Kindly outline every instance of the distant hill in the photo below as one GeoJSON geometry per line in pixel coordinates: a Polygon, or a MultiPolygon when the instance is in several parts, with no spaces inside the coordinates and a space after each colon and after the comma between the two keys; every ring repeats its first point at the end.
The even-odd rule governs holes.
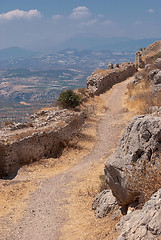
{"type": "Polygon", "coordinates": [[[154,38],[151,38],[147,39],[143,39],[135,40],[131,40],[115,43],[113,43],[106,46],[109,47],[111,49],[121,50],[126,51],[124,50],[136,51],[140,49],[138,48],[144,48],[148,47],[148,46],[156,41],[160,40],[161,39],[154,38]]]}
{"type": "Polygon", "coordinates": [[[127,38],[103,38],[89,37],[85,37],[77,36],[66,41],[58,47],[62,49],[65,48],[85,49],[93,49],[91,50],[101,49],[116,50],[131,51],[135,52],[136,51],[140,48],[142,47],[142,48],[146,47],[156,41],[161,39],[154,38],[144,39],[135,40],[127,38]]]}
{"type": "Polygon", "coordinates": [[[36,53],[31,51],[26,50],[18,47],[8,47],[10,48],[0,49],[0,60],[4,60],[10,58],[25,57],[29,56],[36,55],[36,53]]]}

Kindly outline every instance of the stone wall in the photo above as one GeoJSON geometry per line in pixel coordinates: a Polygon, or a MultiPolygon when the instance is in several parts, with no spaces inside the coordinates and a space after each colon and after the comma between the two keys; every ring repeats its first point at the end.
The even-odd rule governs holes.
{"type": "Polygon", "coordinates": [[[46,111],[45,114],[43,112],[43,116],[39,115],[35,116],[31,125],[34,125],[31,127],[26,127],[18,129],[14,126],[9,129],[5,129],[0,131],[0,135],[1,139],[0,144],[0,177],[3,178],[11,177],[15,176],[19,168],[23,165],[39,160],[44,157],[57,157],[61,152],[64,146],[64,142],[70,139],[75,132],[77,132],[84,122],[85,116],[83,112],[79,113],[71,112],[68,110],[54,110],[57,114],[51,114],[50,115],[51,111],[46,111]],[[41,125],[44,124],[44,126],[41,125]]]}
{"type": "Polygon", "coordinates": [[[114,84],[121,82],[125,80],[129,77],[133,76],[136,71],[136,69],[133,63],[124,63],[119,67],[121,68],[117,68],[105,70],[101,70],[95,71],[92,75],[87,78],[87,88],[90,95],[99,95],[105,92],[111,88],[114,84]]]}
{"type": "Polygon", "coordinates": [[[142,53],[143,52],[139,51],[135,53],[135,64],[137,68],[144,68],[145,66],[145,64],[143,60],[142,59],[142,53]]]}

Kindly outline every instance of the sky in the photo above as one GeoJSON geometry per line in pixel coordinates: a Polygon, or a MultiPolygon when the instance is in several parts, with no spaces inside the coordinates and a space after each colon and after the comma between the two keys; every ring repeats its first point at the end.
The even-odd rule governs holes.
{"type": "Polygon", "coordinates": [[[133,39],[152,38],[161,38],[161,0],[113,0],[115,1],[109,0],[0,0],[0,49],[16,46],[32,50],[43,50],[54,47],[57,47],[71,38],[80,36],[102,38],[116,38],[125,37],[133,39]]]}

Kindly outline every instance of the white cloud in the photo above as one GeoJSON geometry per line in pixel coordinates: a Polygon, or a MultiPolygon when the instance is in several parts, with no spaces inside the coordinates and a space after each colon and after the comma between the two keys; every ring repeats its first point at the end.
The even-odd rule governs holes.
{"type": "Polygon", "coordinates": [[[149,8],[148,13],[152,13],[151,14],[155,12],[154,9],[150,9],[149,8]]]}
{"type": "Polygon", "coordinates": [[[35,9],[35,10],[24,11],[17,9],[6,13],[0,14],[0,20],[7,20],[20,19],[24,18],[26,19],[30,19],[36,17],[40,17],[41,15],[39,11],[35,9]]]}
{"type": "Polygon", "coordinates": [[[83,6],[82,7],[80,6],[78,7],[73,9],[73,11],[71,15],[70,14],[70,18],[76,19],[85,18],[89,17],[90,15],[89,9],[87,7],[83,6]]]}

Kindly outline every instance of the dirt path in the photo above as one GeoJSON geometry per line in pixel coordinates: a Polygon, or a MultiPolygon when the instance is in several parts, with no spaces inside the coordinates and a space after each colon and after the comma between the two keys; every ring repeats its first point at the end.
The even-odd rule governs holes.
{"type": "Polygon", "coordinates": [[[53,177],[43,180],[39,182],[40,186],[30,197],[27,201],[27,207],[20,221],[13,226],[12,219],[6,219],[10,225],[12,230],[12,234],[8,234],[8,237],[3,238],[1,235],[1,240],[45,240],[58,240],[60,236],[60,231],[62,226],[65,222],[68,216],[65,214],[64,207],[69,204],[68,200],[67,191],[73,187],[73,183],[75,179],[78,174],[82,176],[82,177],[94,162],[98,162],[102,158],[108,157],[116,146],[118,142],[120,134],[125,126],[126,122],[124,119],[126,113],[122,106],[122,98],[124,91],[125,93],[126,86],[130,79],[126,80],[126,81],[119,84],[115,85],[108,95],[107,102],[107,110],[103,118],[99,122],[97,132],[98,130],[98,141],[92,152],[89,155],[82,159],[82,161],[71,169],[63,173],[53,177]]]}

